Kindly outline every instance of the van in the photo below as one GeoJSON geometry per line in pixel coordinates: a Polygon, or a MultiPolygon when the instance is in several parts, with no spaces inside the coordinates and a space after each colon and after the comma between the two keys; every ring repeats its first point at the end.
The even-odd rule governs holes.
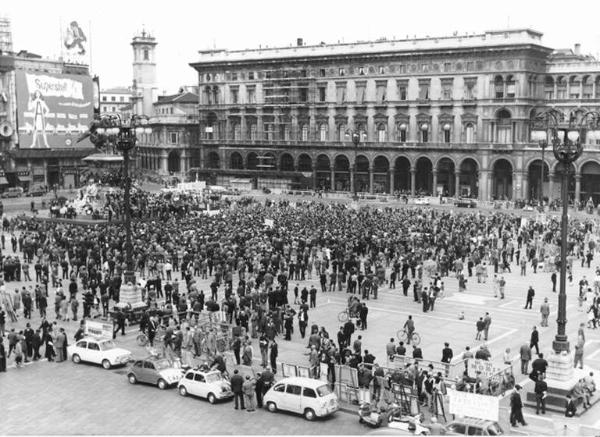
{"type": "Polygon", "coordinates": [[[13,198],[20,197],[23,193],[23,188],[19,187],[11,187],[2,193],[2,197],[5,198],[13,198]]]}
{"type": "Polygon", "coordinates": [[[292,412],[303,415],[307,420],[311,421],[318,417],[324,417],[333,413],[339,409],[339,405],[337,395],[332,391],[327,383],[320,380],[301,377],[285,378],[276,383],[264,396],[263,401],[269,411],[274,413],[280,410],[292,412]]]}
{"type": "Polygon", "coordinates": [[[475,435],[494,436],[503,435],[504,431],[497,422],[493,421],[468,417],[457,417],[445,426],[446,434],[449,435],[475,435]]]}

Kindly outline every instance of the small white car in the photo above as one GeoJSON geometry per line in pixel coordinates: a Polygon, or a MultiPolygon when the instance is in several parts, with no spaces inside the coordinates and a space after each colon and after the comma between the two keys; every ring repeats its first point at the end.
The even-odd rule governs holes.
{"type": "Polygon", "coordinates": [[[263,401],[269,411],[274,413],[278,410],[283,410],[301,414],[309,421],[313,420],[317,417],[323,417],[331,414],[335,412],[339,409],[339,405],[337,396],[324,381],[314,379],[299,377],[285,378],[276,383],[264,396],[263,401]]]}
{"type": "Polygon", "coordinates": [[[109,369],[114,366],[123,365],[127,364],[132,358],[131,352],[125,349],[118,348],[112,340],[100,338],[86,337],[67,347],[67,353],[71,358],[74,363],[78,364],[82,362],[89,362],[102,365],[104,369],[109,369]]]}
{"type": "Polygon", "coordinates": [[[430,203],[429,199],[425,197],[420,197],[414,200],[416,201],[414,203],[417,205],[429,205],[430,203]]]}
{"type": "Polygon", "coordinates": [[[212,405],[219,400],[232,398],[234,396],[229,382],[223,377],[219,371],[209,371],[207,372],[196,369],[189,369],[178,383],[178,390],[181,396],[191,395],[206,398],[212,405]]]}

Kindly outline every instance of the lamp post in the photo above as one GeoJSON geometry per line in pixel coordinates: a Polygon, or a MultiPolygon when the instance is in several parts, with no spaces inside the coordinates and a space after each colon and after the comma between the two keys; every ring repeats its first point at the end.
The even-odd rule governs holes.
{"type": "Polygon", "coordinates": [[[90,128],[91,140],[98,148],[103,149],[110,145],[114,145],[116,149],[122,153],[123,159],[124,201],[126,239],[125,243],[126,259],[126,269],[124,273],[124,285],[130,284],[135,285],[135,277],[133,261],[133,254],[131,222],[131,179],[129,176],[130,153],[135,147],[138,135],[152,133],[151,128],[147,127],[148,119],[146,116],[134,115],[128,120],[124,120],[118,115],[112,114],[101,117],[93,122],[90,128]]]}
{"type": "Polygon", "coordinates": [[[542,140],[538,142],[542,152],[541,172],[540,176],[539,197],[539,204],[543,211],[543,187],[544,181],[545,159],[545,150],[548,145],[547,141],[546,140],[542,140]]]}
{"type": "Polygon", "coordinates": [[[552,345],[554,352],[558,354],[571,351],[566,332],[566,277],[568,233],[568,183],[571,166],[581,155],[583,151],[582,141],[594,139],[600,139],[600,112],[588,112],[583,114],[579,122],[572,116],[567,124],[562,121],[562,113],[552,108],[543,112],[537,117],[538,125],[532,129],[531,136],[533,141],[547,144],[551,142],[555,158],[562,164],[562,174],[561,195],[562,199],[560,284],[558,300],[557,333],[552,345]]]}
{"type": "Polygon", "coordinates": [[[352,187],[353,195],[353,199],[357,201],[357,192],[356,187],[357,183],[356,179],[357,175],[356,173],[357,167],[356,163],[358,150],[358,146],[360,142],[360,132],[353,130],[348,130],[345,134],[346,138],[350,137],[352,142],[354,145],[354,154],[353,171],[354,175],[352,187]]]}

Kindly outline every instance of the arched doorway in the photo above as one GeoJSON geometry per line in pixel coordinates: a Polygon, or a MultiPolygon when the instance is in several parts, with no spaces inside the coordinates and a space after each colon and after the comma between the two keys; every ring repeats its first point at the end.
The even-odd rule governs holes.
{"type": "Polygon", "coordinates": [[[230,157],[230,168],[232,169],[236,169],[240,170],[244,168],[243,158],[241,154],[237,152],[233,152],[230,157]]]}
{"type": "Polygon", "coordinates": [[[348,158],[344,155],[340,155],[335,158],[334,163],[334,186],[336,191],[351,191],[350,180],[350,164],[348,158]]]}
{"type": "Polygon", "coordinates": [[[580,201],[585,203],[591,198],[595,205],[598,205],[600,201],[600,164],[594,161],[591,161],[584,164],[581,169],[581,184],[580,201]]]}
{"type": "Polygon", "coordinates": [[[328,156],[322,154],[317,157],[316,164],[316,188],[323,190],[331,190],[331,165],[330,160],[328,156]]]}
{"type": "Polygon", "coordinates": [[[389,176],[389,162],[387,158],[383,156],[379,156],[374,159],[373,170],[374,175],[373,178],[374,183],[373,192],[376,193],[390,193],[389,176]]]}
{"type": "Polygon", "coordinates": [[[409,194],[411,189],[411,183],[410,162],[407,157],[399,157],[395,160],[394,171],[394,191],[402,192],[405,194],[409,194]]]}
{"type": "Polygon", "coordinates": [[[169,153],[167,160],[167,168],[169,173],[176,173],[180,172],[180,154],[176,151],[174,150],[169,153]]]}
{"type": "Polygon", "coordinates": [[[370,191],[369,176],[369,162],[368,158],[362,155],[356,156],[356,162],[355,183],[357,192],[363,192],[367,193],[370,191]]]}
{"type": "Polygon", "coordinates": [[[310,156],[306,154],[303,154],[299,156],[298,161],[298,170],[302,172],[312,172],[312,160],[310,156]]]}
{"type": "Polygon", "coordinates": [[[294,171],[294,160],[292,156],[288,153],[285,153],[281,155],[280,162],[280,170],[283,171],[294,171]]]}
{"type": "Polygon", "coordinates": [[[213,169],[217,169],[220,168],[220,158],[218,153],[216,152],[209,152],[208,156],[207,157],[207,168],[213,169]]]}
{"type": "Polygon", "coordinates": [[[494,164],[492,178],[492,189],[491,191],[493,199],[498,200],[512,200],[512,183],[513,185],[512,176],[513,168],[511,163],[504,159],[499,159],[494,164]]]}
{"type": "Polygon", "coordinates": [[[544,177],[543,184],[540,186],[540,181],[542,173],[542,162],[540,158],[530,163],[528,170],[528,193],[526,193],[527,199],[532,200],[539,200],[540,196],[540,192],[543,192],[544,198],[546,200],[549,196],[548,190],[549,176],[549,165],[544,161],[543,171],[544,177]]]}
{"type": "Polygon", "coordinates": [[[256,170],[259,163],[258,157],[256,153],[254,152],[250,152],[247,156],[247,163],[246,168],[250,170],[256,170]]]}
{"type": "Polygon", "coordinates": [[[432,191],[433,181],[432,163],[427,157],[422,157],[417,160],[416,167],[416,173],[415,182],[416,194],[421,195],[432,195],[432,191]]]}
{"type": "Polygon", "coordinates": [[[455,196],[456,190],[455,166],[453,161],[449,158],[446,157],[441,159],[437,164],[437,187],[435,187],[435,193],[437,196],[440,190],[443,196],[455,196]]]}
{"type": "MultiPolygon", "coordinates": [[[[562,163],[558,162],[554,169],[554,177],[551,184],[553,187],[550,199],[555,199],[562,200],[562,191],[563,167],[562,163]]],[[[575,198],[575,174],[576,170],[573,164],[570,164],[569,178],[567,183],[568,189],[568,195],[569,203],[573,202],[575,198]]]]}
{"type": "Polygon", "coordinates": [[[459,184],[459,196],[462,197],[478,198],[479,195],[478,190],[478,180],[479,176],[478,171],[478,164],[473,158],[466,158],[460,163],[459,184]]]}

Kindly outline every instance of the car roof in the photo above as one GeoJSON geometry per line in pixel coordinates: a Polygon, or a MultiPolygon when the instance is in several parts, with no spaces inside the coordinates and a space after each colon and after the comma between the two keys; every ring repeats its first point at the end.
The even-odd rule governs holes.
{"type": "Polygon", "coordinates": [[[281,380],[277,382],[278,384],[282,383],[289,384],[296,384],[301,385],[305,387],[314,388],[320,387],[327,384],[325,382],[317,379],[301,377],[289,377],[281,380]]]}
{"type": "Polygon", "coordinates": [[[80,340],[99,342],[107,341],[111,341],[113,340],[109,338],[101,337],[87,336],[83,338],[80,340]]]}
{"type": "Polygon", "coordinates": [[[217,370],[203,371],[199,369],[193,368],[191,369],[190,369],[185,373],[188,373],[192,372],[201,374],[206,375],[214,374],[216,373],[220,374],[221,373],[217,370]]]}
{"type": "Polygon", "coordinates": [[[449,425],[453,423],[458,423],[470,425],[474,425],[484,427],[486,427],[495,423],[496,422],[488,420],[470,417],[461,417],[453,420],[449,423],[447,424],[449,425]]]}

